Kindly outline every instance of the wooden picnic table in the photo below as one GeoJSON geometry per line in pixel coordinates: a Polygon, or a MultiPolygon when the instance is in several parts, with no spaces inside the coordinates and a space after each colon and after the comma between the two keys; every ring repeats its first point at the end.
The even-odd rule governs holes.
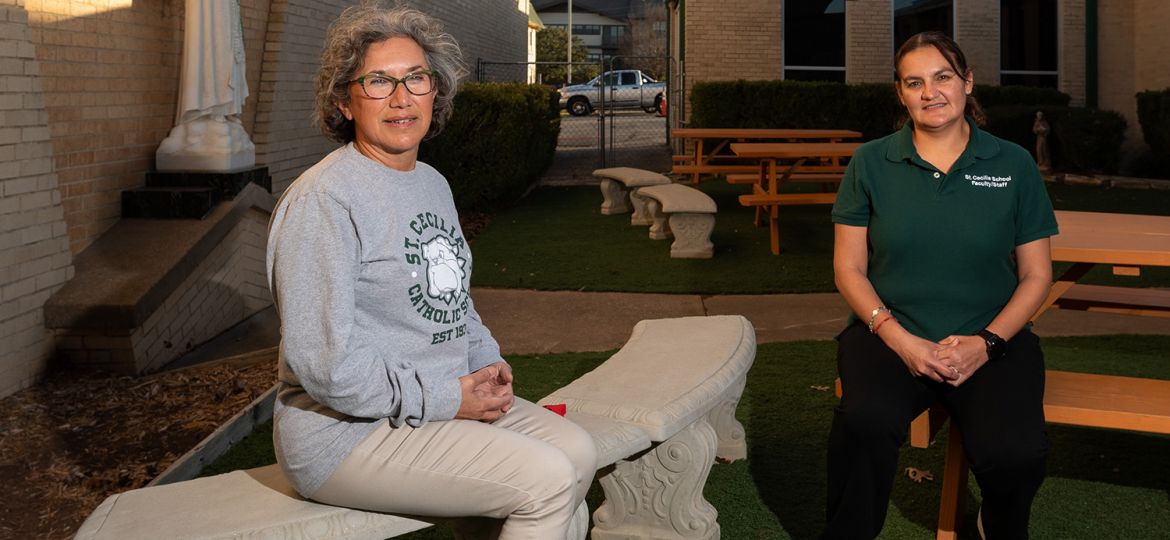
{"type": "Polygon", "coordinates": [[[780,140],[794,142],[804,140],[816,140],[834,142],[844,139],[860,138],[863,133],[850,130],[826,129],[781,129],[759,128],[676,128],[671,131],[671,137],[686,139],[685,149],[694,151],[673,157],[678,163],[672,167],[672,173],[692,175],[692,184],[698,185],[701,174],[751,172],[754,168],[754,164],[712,163],[712,161],[724,161],[740,157],[724,152],[730,143],[737,142],[780,140]],[[705,140],[716,140],[714,144],[704,151],[705,140]]]}
{"type": "Polygon", "coordinates": [[[1073,263],[1054,283],[1047,298],[1032,318],[1036,319],[1051,307],[1163,317],[1170,317],[1170,290],[1076,284],[1097,264],[1111,265],[1116,276],[1139,276],[1143,266],[1170,267],[1170,217],[1158,216],[1091,212],[1057,211],[1056,215],[1061,233],[1051,239],[1052,261],[1073,263]]]}
{"type": "MultiPolygon", "coordinates": [[[[779,185],[789,181],[793,174],[803,169],[808,170],[807,162],[826,160],[830,163],[825,166],[834,170],[843,170],[840,160],[851,156],[862,143],[854,142],[818,142],[814,143],[733,143],[730,148],[737,156],[759,160],[758,180],[753,186],[753,193],[739,196],[740,205],[753,206],[768,212],[772,254],[779,255],[779,230],[778,226],[779,206],[802,204],[830,204],[835,201],[836,193],[779,193],[779,185]],[[792,162],[785,165],[779,164],[783,159],[792,162]],[[778,170],[783,166],[783,172],[778,170]]],[[[757,222],[761,215],[757,211],[757,222]]]]}

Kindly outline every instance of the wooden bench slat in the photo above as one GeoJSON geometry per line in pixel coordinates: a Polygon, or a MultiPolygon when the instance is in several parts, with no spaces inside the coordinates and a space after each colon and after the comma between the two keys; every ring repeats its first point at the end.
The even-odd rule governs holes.
{"type": "Polygon", "coordinates": [[[739,196],[739,201],[742,206],[763,206],[786,205],[831,204],[835,203],[836,197],[836,193],[784,193],[776,195],[762,193],[758,194],[743,195],[739,196]]]}
{"type": "Polygon", "coordinates": [[[759,170],[759,165],[738,165],[728,164],[724,165],[712,164],[704,165],[676,165],[672,166],[671,172],[677,174],[683,174],[706,173],[714,174],[721,173],[742,173],[755,172],[759,170]]]}
{"type": "MultiPolygon", "coordinates": [[[[831,183],[839,183],[843,177],[843,174],[829,173],[794,173],[788,179],[789,182],[831,183]]],[[[737,184],[741,185],[758,183],[760,178],[758,174],[727,174],[726,181],[730,184],[737,184]]]]}
{"type": "Polygon", "coordinates": [[[1170,316],[1170,290],[1161,289],[1075,284],[1056,301],[1057,307],[1076,308],[1086,308],[1093,311],[1108,311],[1126,313],[1140,312],[1140,314],[1157,315],[1159,311],[1165,311],[1165,316],[1170,316]]]}
{"type": "Polygon", "coordinates": [[[1044,401],[1046,420],[1055,423],[1170,434],[1170,381],[1162,380],[1079,373],[1049,370],[1047,374],[1044,401]]]}

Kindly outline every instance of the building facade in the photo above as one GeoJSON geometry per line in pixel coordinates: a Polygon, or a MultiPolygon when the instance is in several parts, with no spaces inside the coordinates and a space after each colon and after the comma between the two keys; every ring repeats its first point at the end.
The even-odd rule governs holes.
{"type": "Polygon", "coordinates": [[[1160,30],[1170,25],[1170,2],[1153,0],[669,0],[672,56],[680,67],[672,80],[680,90],[674,99],[683,99],[695,81],[749,79],[833,80],[851,83],[893,81],[893,56],[897,46],[912,34],[926,30],[942,30],[955,38],[967,55],[977,84],[1051,86],[1071,96],[1071,104],[1119,111],[1128,120],[1127,150],[1134,152],[1144,145],[1136,115],[1135,92],[1170,87],[1170,33],[1160,30]]]}
{"type": "MultiPolygon", "coordinates": [[[[184,0],[0,0],[0,257],[0,398],[36,381],[56,348],[54,333],[44,327],[43,303],[74,276],[74,259],[120,220],[121,191],[143,186],[145,174],[152,169],[155,151],[174,123],[183,40],[184,0]]],[[[256,146],[257,163],[268,166],[275,194],[281,192],[300,173],[337,146],[312,127],[313,79],[327,26],[352,0],[240,0],[249,92],[241,120],[256,146]]],[[[528,57],[528,0],[401,0],[443,20],[447,29],[459,39],[471,67],[479,57],[522,60],[528,57]]]]}

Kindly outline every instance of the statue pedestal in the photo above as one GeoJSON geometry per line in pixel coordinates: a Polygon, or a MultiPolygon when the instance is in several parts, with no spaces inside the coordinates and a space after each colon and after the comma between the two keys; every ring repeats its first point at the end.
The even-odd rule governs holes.
{"type": "Polygon", "coordinates": [[[266,166],[255,166],[239,170],[224,172],[149,172],[146,176],[146,187],[122,192],[122,218],[135,218],[167,219],[171,218],[200,219],[207,216],[219,201],[232,201],[249,183],[255,183],[267,191],[271,191],[271,180],[266,166]]]}
{"type": "Polygon", "coordinates": [[[234,117],[208,116],[176,125],[156,151],[156,170],[164,172],[224,172],[241,170],[255,165],[255,147],[238,119],[234,117]]]}

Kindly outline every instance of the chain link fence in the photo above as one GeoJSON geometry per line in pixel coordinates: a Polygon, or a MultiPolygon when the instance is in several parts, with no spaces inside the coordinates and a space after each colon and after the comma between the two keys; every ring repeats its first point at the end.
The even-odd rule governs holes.
{"type": "Polygon", "coordinates": [[[554,163],[546,175],[546,183],[570,183],[593,182],[592,171],[600,167],[628,166],[663,172],[670,169],[670,155],[666,117],[669,92],[665,81],[672,61],[658,57],[614,57],[603,63],[572,63],[570,82],[565,81],[566,63],[546,62],[496,62],[480,60],[476,63],[475,80],[482,82],[536,82],[557,88],[561,94],[561,129],[554,163]]]}

